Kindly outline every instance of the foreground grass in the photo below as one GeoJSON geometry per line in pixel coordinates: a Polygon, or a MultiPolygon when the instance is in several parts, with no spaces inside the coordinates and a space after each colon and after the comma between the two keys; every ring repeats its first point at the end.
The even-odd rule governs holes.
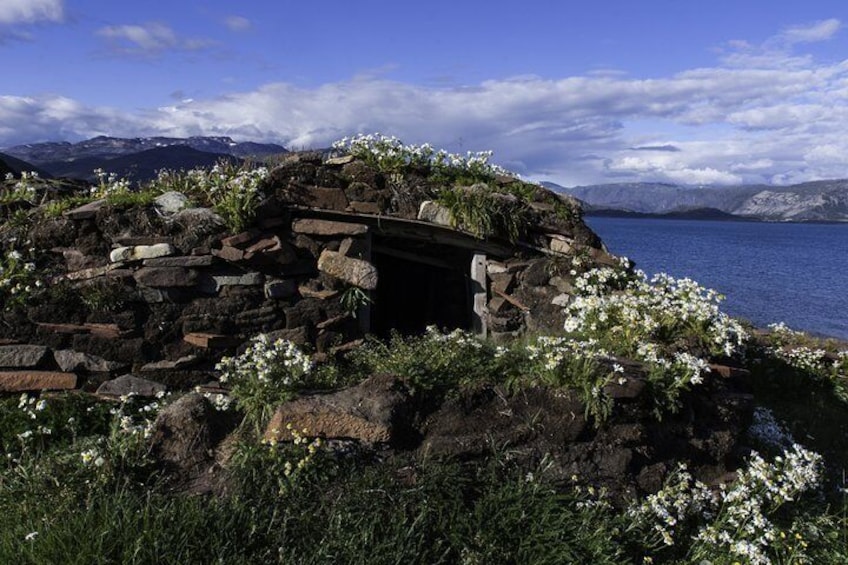
{"type": "MultiPolygon", "coordinates": [[[[266,477],[265,483],[242,483],[234,494],[222,498],[168,495],[151,488],[127,483],[93,486],[74,482],[73,477],[52,475],[62,469],[31,469],[34,474],[4,485],[0,508],[0,562],[7,563],[454,563],[619,563],[627,560],[619,536],[620,521],[602,505],[581,507],[581,497],[559,494],[537,482],[527,480],[495,464],[485,469],[471,470],[455,465],[441,465],[417,470],[414,480],[399,481],[397,465],[367,466],[351,463],[327,473],[304,476],[283,493],[276,491],[274,477],[266,477]]],[[[261,476],[263,469],[255,467],[241,475],[252,480],[261,476]]]]}

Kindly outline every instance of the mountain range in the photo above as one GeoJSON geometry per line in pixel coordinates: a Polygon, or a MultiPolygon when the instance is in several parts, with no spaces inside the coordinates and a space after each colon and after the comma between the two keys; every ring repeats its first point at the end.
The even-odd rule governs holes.
{"type": "Polygon", "coordinates": [[[154,178],[158,169],[189,169],[197,167],[209,167],[222,158],[234,161],[249,159],[259,159],[287,152],[286,148],[280,145],[250,142],[236,142],[228,137],[195,136],[186,138],[156,137],[122,138],[100,136],[76,143],[62,142],[48,142],[19,145],[3,149],[0,158],[15,172],[35,170],[44,176],[75,178],[93,181],[95,168],[140,182],[154,178]]]}
{"type": "MultiPolygon", "coordinates": [[[[548,188],[575,196],[584,203],[584,209],[590,214],[649,216],[680,218],[765,220],[770,221],[819,221],[848,222],[848,178],[802,183],[789,186],[747,185],[724,187],[697,187],[660,183],[623,183],[568,187],[549,182],[541,183],[548,188]]],[[[95,168],[139,182],[150,180],[163,168],[178,170],[211,166],[222,158],[235,162],[247,159],[262,159],[288,152],[282,145],[250,142],[236,142],[229,137],[215,136],[197,136],[185,138],[161,137],[122,138],[100,136],[80,142],[49,142],[19,145],[0,150],[0,173],[11,172],[17,176],[22,171],[37,171],[41,177],[60,177],[93,181],[95,168]]]]}
{"type": "Polygon", "coordinates": [[[725,219],[746,219],[772,221],[821,221],[848,222],[848,179],[809,182],[787,186],[745,185],[726,187],[693,187],[660,183],[624,183],[581,186],[568,188],[552,183],[541,183],[554,190],[573,195],[582,201],[588,214],[614,214],[725,219]]]}

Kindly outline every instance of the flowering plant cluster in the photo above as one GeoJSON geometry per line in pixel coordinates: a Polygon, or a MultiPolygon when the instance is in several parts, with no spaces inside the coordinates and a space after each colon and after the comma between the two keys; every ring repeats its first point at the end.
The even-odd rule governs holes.
{"type": "Polygon", "coordinates": [[[819,345],[811,346],[805,343],[808,339],[803,332],[794,331],[783,323],[769,325],[770,332],[769,339],[773,345],[767,346],[764,351],[765,356],[789,366],[799,375],[832,386],[835,394],[844,402],[848,402],[848,350],[828,351],[819,345]]]}
{"type": "Polygon", "coordinates": [[[258,205],[264,197],[261,187],[268,175],[268,169],[264,167],[255,167],[248,165],[237,165],[222,159],[210,169],[193,169],[186,172],[178,172],[162,169],[153,183],[159,190],[176,190],[191,195],[198,195],[216,210],[224,219],[230,229],[234,232],[239,232],[249,225],[253,218],[258,205]]]}
{"type": "Polygon", "coordinates": [[[591,334],[608,336],[626,350],[621,352],[631,355],[638,354],[639,345],[645,342],[671,346],[678,340],[695,341],[685,344],[704,350],[708,353],[730,355],[740,352],[748,335],[739,323],[720,311],[719,304],[724,298],[713,290],[704,288],[689,278],[676,279],[662,272],[649,280],[639,270],[631,281],[626,280],[623,275],[607,268],[585,272],[575,282],[578,294],[568,307],[569,317],[565,325],[566,331],[587,331],[591,334]]]}
{"type": "Polygon", "coordinates": [[[231,394],[238,408],[244,411],[246,421],[258,427],[265,423],[277,405],[290,399],[313,369],[312,360],[293,343],[287,340],[279,339],[272,341],[267,334],[259,334],[252,339],[247,349],[238,357],[225,357],[216,365],[216,369],[221,372],[220,381],[230,386],[231,394]]]}
{"type": "Polygon", "coordinates": [[[603,267],[585,272],[575,278],[576,295],[566,308],[567,317],[564,327],[570,334],[588,336],[599,341],[614,353],[637,359],[647,364],[649,380],[653,386],[660,415],[663,409],[675,409],[680,392],[703,381],[703,374],[710,370],[705,355],[731,355],[740,353],[748,336],[740,324],[719,310],[722,297],[714,291],[702,287],[690,279],[676,279],[666,274],[659,274],[648,280],[642,271],[630,272],[625,258],[620,268],[603,267]]]}
{"type": "Polygon", "coordinates": [[[682,465],[668,485],[629,510],[629,515],[654,538],[656,548],[668,547],[694,540],[688,551],[687,562],[725,562],[738,561],[756,564],[769,564],[775,560],[781,562],[790,555],[793,562],[809,562],[804,554],[807,544],[802,538],[780,528],[774,521],[779,509],[786,504],[798,501],[802,494],[818,489],[821,481],[821,456],[795,444],[769,462],[755,452],[750,457],[746,468],[740,470],[736,481],[729,486],[723,485],[716,491],[695,480],[682,465]]]}
{"type": "Polygon", "coordinates": [[[451,171],[460,175],[482,180],[501,174],[514,177],[513,173],[489,162],[493,151],[468,152],[464,155],[450,153],[444,150],[435,150],[430,144],[414,145],[405,144],[396,137],[375,133],[345,137],[333,143],[332,148],[339,152],[350,154],[361,159],[384,172],[397,172],[408,167],[430,167],[435,173],[451,171]]]}
{"type": "Polygon", "coordinates": [[[586,408],[587,416],[591,415],[600,423],[608,417],[612,408],[612,400],[604,391],[604,387],[611,382],[626,383],[623,366],[613,362],[615,358],[594,339],[578,340],[560,337],[540,336],[525,346],[525,353],[529,362],[526,370],[531,377],[552,386],[566,386],[580,392],[586,408]]]}
{"type": "Polygon", "coordinates": [[[5,187],[0,188],[0,202],[26,201],[34,205],[38,196],[38,188],[39,176],[37,172],[33,171],[30,172],[22,171],[17,181],[12,173],[5,174],[5,187]]]}
{"type": "Polygon", "coordinates": [[[495,354],[495,349],[469,332],[457,329],[445,334],[434,326],[430,326],[422,336],[404,337],[394,333],[387,342],[373,339],[351,353],[349,359],[357,376],[364,378],[374,373],[385,373],[407,377],[412,385],[424,390],[443,389],[476,379],[484,379],[493,374],[495,354]]]}
{"type": "Polygon", "coordinates": [[[93,171],[98,183],[90,189],[91,195],[96,198],[108,198],[106,197],[128,194],[131,190],[130,182],[128,179],[119,177],[115,172],[106,173],[103,169],[98,168],[93,171]]]}
{"type": "Polygon", "coordinates": [[[36,265],[31,255],[35,249],[23,250],[12,249],[4,253],[0,252],[0,301],[2,301],[2,308],[6,310],[24,305],[30,297],[44,288],[44,282],[36,275],[36,265]]]}

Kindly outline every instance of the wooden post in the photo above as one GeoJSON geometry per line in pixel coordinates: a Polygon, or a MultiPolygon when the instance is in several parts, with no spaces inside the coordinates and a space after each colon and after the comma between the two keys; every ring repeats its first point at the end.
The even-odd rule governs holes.
{"type": "Polygon", "coordinates": [[[483,252],[475,252],[472,258],[470,269],[471,286],[470,286],[472,310],[472,327],[475,333],[483,337],[487,337],[487,279],[486,256],[483,252]]]}

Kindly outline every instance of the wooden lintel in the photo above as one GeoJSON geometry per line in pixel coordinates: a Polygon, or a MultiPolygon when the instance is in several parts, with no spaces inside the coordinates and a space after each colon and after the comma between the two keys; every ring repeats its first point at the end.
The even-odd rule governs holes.
{"type": "Polygon", "coordinates": [[[445,269],[455,269],[457,265],[452,265],[446,261],[436,258],[409,252],[383,245],[374,245],[372,249],[373,253],[377,253],[413,262],[425,264],[435,267],[445,269]]]}

